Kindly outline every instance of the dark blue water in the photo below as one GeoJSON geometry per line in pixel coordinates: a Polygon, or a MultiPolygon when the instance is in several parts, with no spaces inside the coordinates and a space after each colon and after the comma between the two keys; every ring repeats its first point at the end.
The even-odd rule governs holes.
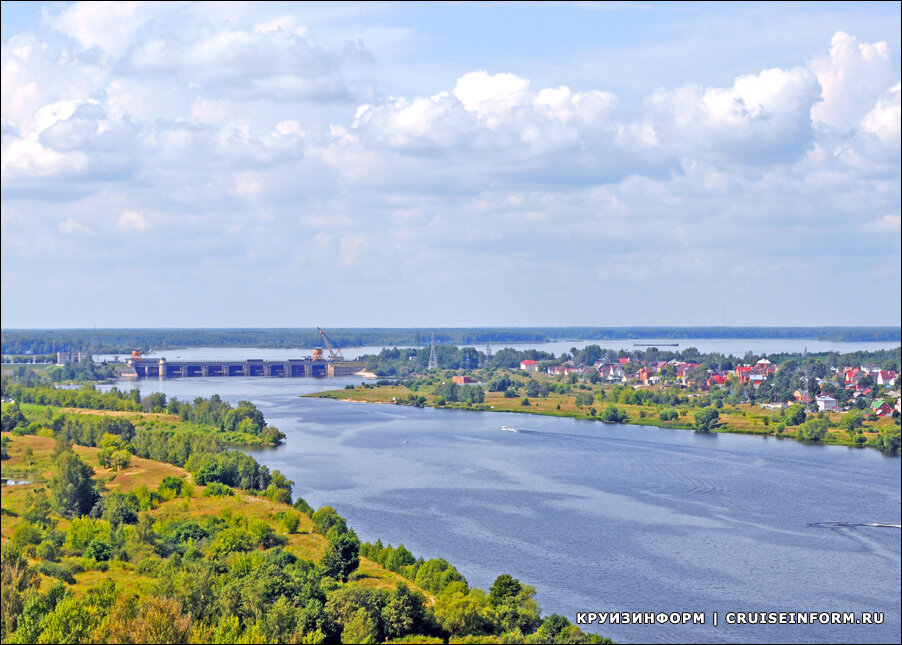
{"type": "Polygon", "coordinates": [[[295,480],[295,492],[314,506],[333,505],[364,539],[404,544],[419,557],[444,557],[457,566],[473,586],[488,587],[499,573],[508,573],[537,588],[544,613],[559,612],[575,622],[577,611],[706,612],[706,625],[611,625],[595,629],[619,642],[900,642],[900,529],[858,526],[814,526],[823,522],[900,523],[900,461],[871,450],[807,446],[795,442],[735,435],[702,436],[691,432],[524,415],[423,409],[297,398],[300,393],[343,386],[348,380],[214,378],[139,382],[143,392],[158,390],[186,399],[218,393],[226,400],[250,399],[289,437],[281,448],[254,452],[257,459],[295,480]],[[726,626],[723,614],[732,611],[884,611],[883,625],[802,625],[726,626]],[[719,612],[719,627],[711,625],[713,611],[719,612]],[[520,431],[501,431],[502,424],[520,431]]]}

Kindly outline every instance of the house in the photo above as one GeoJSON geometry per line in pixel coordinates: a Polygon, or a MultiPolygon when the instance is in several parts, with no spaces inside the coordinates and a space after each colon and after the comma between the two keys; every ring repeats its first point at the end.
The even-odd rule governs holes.
{"type": "Polygon", "coordinates": [[[755,368],[761,373],[766,375],[771,374],[775,374],[777,370],[777,366],[766,358],[763,358],[756,362],[755,368]]]}
{"type": "Polygon", "coordinates": [[[738,379],[740,383],[747,383],[751,375],[757,373],[756,368],[750,365],[739,365],[736,369],[736,374],[738,379]]]}
{"type": "Polygon", "coordinates": [[[766,377],[764,375],[755,373],[750,375],[747,382],[757,389],[766,381],[766,377]]]}
{"type": "Polygon", "coordinates": [[[713,374],[708,377],[707,382],[708,387],[716,386],[723,387],[727,382],[728,377],[725,375],[713,374]]]}
{"type": "Polygon", "coordinates": [[[870,407],[870,411],[878,416],[892,416],[892,409],[886,401],[882,399],[877,399],[872,402],[870,407]]]}
{"type": "Polygon", "coordinates": [[[836,410],[837,406],[837,400],[829,395],[819,395],[816,399],[817,406],[820,411],[831,411],[836,410]]]}
{"type": "Polygon", "coordinates": [[[682,363],[677,366],[676,370],[676,374],[678,378],[685,381],[698,366],[698,363],[682,363]]]}
{"type": "Polygon", "coordinates": [[[887,387],[891,386],[898,376],[897,372],[890,370],[880,370],[877,376],[876,381],[878,385],[887,386],[887,387]]]}
{"type": "Polygon", "coordinates": [[[619,358],[617,359],[621,366],[626,366],[630,361],[630,357],[625,357],[627,358],[619,358]]]}
{"type": "Polygon", "coordinates": [[[652,376],[652,372],[647,366],[643,366],[637,370],[636,375],[637,380],[647,385],[649,384],[649,380],[652,376]]]}
{"type": "Polygon", "coordinates": [[[622,365],[618,363],[608,363],[599,367],[598,371],[602,378],[609,382],[622,381],[625,373],[622,365]]]}
{"type": "Polygon", "coordinates": [[[538,371],[538,361],[529,359],[521,361],[520,369],[525,371],[536,372],[538,371]]]}
{"type": "Polygon", "coordinates": [[[475,383],[476,381],[472,376],[466,375],[455,375],[451,377],[453,383],[460,384],[475,383]]]}

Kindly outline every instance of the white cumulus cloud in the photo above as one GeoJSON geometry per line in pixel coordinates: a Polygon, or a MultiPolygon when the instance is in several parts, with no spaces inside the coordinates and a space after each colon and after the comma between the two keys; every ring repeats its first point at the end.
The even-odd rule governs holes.
{"type": "Polygon", "coordinates": [[[146,217],[140,213],[135,211],[125,211],[118,219],[118,226],[121,230],[131,232],[143,232],[147,230],[149,225],[146,217]]]}

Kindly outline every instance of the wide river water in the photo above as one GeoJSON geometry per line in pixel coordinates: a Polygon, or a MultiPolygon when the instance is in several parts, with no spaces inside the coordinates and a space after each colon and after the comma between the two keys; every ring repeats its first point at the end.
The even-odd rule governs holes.
{"type": "Polygon", "coordinates": [[[447,558],[475,586],[488,588],[498,574],[509,573],[536,588],[544,613],[560,612],[574,622],[579,611],[706,612],[706,625],[609,625],[591,628],[620,642],[900,642],[900,532],[899,528],[818,525],[831,522],[900,524],[900,461],[873,450],[801,445],[797,442],[738,435],[705,436],[691,432],[527,415],[426,409],[301,398],[304,393],[341,388],[360,379],[194,378],[138,381],[142,393],[161,391],[184,400],[218,393],[227,401],[251,400],[288,438],[282,447],[254,452],[255,458],[295,480],[294,492],[314,506],[333,505],[364,540],[406,545],[416,556],[447,558]],[[726,611],[797,611],[884,612],[883,625],[726,625],[726,611]],[[711,625],[714,611],[719,612],[719,626],[711,625]]]}
{"type": "MultiPolygon", "coordinates": [[[[680,351],[693,347],[704,353],[717,352],[742,358],[749,350],[754,354],[771,354],[789,352],[820,352],[835,351],[841,353],[890,349],[900,346],[900,341],[872,342],[846,342],[800,339],[669,339],[657,341],[645,339],[610,339],[606,340],[573,340],[542,343],[496,343],[491,346],[495,352],[504,347],[511,347],[518,350],[535,349],[559,356],[574,347],[581,349],[587,345],[596,344],[605,349],[632,351],[656,344],[662,351],[680,351]]],[[[282,360],[311,354],[311,348],[271,348],[261,349],[234,347],[192,347],[161,350],[149,355],[170,360],[244,360],[250,358],[269,360],[282,360]]],[[[346,359],[353,360],[363,355],[380,353],[382,346],[345,347],[341,350],[346,359]]],[[[124,355],[98,354],[93,357],[96,361],[125,359],[124,355]]],[[[486,344],[476,344],[478,351],[485,351],[486,344]]]]}

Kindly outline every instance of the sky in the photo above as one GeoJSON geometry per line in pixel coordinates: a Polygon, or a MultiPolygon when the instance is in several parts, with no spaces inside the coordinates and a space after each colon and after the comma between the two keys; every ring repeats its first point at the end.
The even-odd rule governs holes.
{"type": "Polygon", "coordinates": [[[900,233],[900,3],[194,3],[2,3],[2,258],[0,313],[3,328],[126,327],[287,327],[795,325],[901,325],[900,233]]]}

